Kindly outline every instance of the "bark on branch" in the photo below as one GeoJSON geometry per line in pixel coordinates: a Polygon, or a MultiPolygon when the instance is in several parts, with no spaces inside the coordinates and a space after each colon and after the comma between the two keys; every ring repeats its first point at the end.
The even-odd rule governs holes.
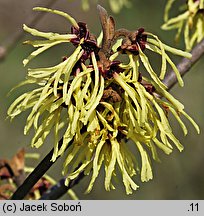
{"type": "MultiPolygon", "coordinates": [[[[183,76],[191,69],[191,68],[202,56],[204,53],[204,39],[194,47],[191,52],[192,56],[192,58],[190,59],[184,58],[178,63],[177,67],[182,77],[183,76]]],[[[173,70],[171,70],[166,76],[163,82],[168,88],[169,89],[170,89],[177,83],[177,79],[175,74],[173,70]]]]}
{"type": "MultiPolygon", "coordinates": [[[[24,36],[24,32],[22,28],[21,28],[9,37],[2,43],[0,45],[0,61],[5,59],[6,55],[12,50],[16,47],[16,45],[24,36]]],[[[28,24],[28,26],[30,26],[35,27],[46,14],[47,13],[38,13],[38,15],[35,15],[28,24]]],[[[50,8],[54,5],[54,3],[57,1],[55,0],[51,0],[44,6],[50,8]]]]}

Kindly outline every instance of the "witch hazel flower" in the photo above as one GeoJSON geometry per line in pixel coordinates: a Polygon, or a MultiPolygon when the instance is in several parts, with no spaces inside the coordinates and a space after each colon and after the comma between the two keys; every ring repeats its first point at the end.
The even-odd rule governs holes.
{"type": "Polygon", "coordinates": [[[33,90],[24,93],[13,102],[8,110],[8,116],[12,119],[26,110],[30,110],[23,133],[27,134],[33,127],[33,136],[30,146],[38,148],[43,145],[48,135],[54,133],[54,150],[52,161],[66,153],[62,174],[66,176],[66,185],[71,180],[75,179],[82,173],[92,176],[86,192],[91,191],[101,169],[105,168],[105,177],[104,184],[107,191],[115,188],[114,179],[121,174],[127,195],[139,187],[134,181],[138,181],[135,175],[139,175],[143,183],[153,178],[152,159],[159,162],[158,150],[162,150],[165,154],[170,154],[175,146],[179,151],[183,151],[183,146],[175,136],[169,122],[169,113],[172,113],[186,136],[187,128],[182,120],[184,116],[192,123],[199,134],[199,128],[192,118],[184,110],[184,106],[168,92],[167,88],[162,82],[169,64],[176,73],[179,85],[183,86],[183,81],[177,68],[169,56],[169,53],[190,58],[191,54],[176,49],[164,44],[156,35],[146,32],[144,28],[140,28],[134,31],[123,29],[115,29],[115,22],[113,17],[109,16],[104,8],[98,5],[98,9],[103,36],[97,39],[95,35],[90,32],[86,24],[82,22],[77,22],[69,15],[61,11],[38,7],[33,9],[58,14],[68,19],[71,24],[70,33],[64,34],[42,32],[24,25],[24,30],[33,35],[45,40],[28,41],[24,42],[38,48],[33,52],[23,62],[26,66],[30,60],[51,47],[63,43],[72,43],[75,48],[72,54],[63,58],[63,62],[51,67],[44,67],[33,69],[28,69],[26,80],[20,83],[17,87],[27,84],[37,85],[33,90]],[[158,54],[162,59],[161,69],[154,70],[151,64],[152,59],[148,57],[147,50],[158,54]],[[134,145],[140,156],[136,156],[130,149],[129,145],[134,145]],[[120,55],[126,55],[129,62],[120,60],[120,55]],[[148,73],[145,77],[144,72],[148,73]]]}
{"type": "Polygon", "coordinates": [[[178,41],[182,33],[184,38],[186,49],[188,51],[190,51],[194,45],[200,42],[204,37],[204,0],[187,0],[185,4],[180,6],[180,14],[177,16],[170,18],[169,16],[172,6],[176,1],[177,0],[168,0],[165,8],[164,17],[164,23],[161,28],[164,30],[169,30],[176,29],[177,33],[174,40],[178,41]]]}

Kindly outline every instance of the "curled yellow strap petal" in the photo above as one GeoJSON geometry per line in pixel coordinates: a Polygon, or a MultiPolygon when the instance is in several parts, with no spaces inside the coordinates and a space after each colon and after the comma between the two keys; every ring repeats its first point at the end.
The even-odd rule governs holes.
{"type": "Polygon", "coordinates": [[[71,151],[68,151],[68,153],[63,165],[64,169],[63,167],[63,175],[67,174],[68,170],[68,166],[80,150],[80,146],[76,144],[73,144],[72,148],[71,146],[71,151]]]}
{"type": "Polygon", "coordinates": [[[158,43],[159,46],[158,46],[160,49],[161,50],[162,64],[160,75],[160,79],[164,79],[164,78],[166,71],[166,64],[165,51],[163,43],[161,42],[157,36],[151,33],[148,33],[148,35],[150,35],[155,38],[158,43]]]}
{"type": "Polygon", "coordinates": [[[135,140],[137,142],[135,142],[137,146],[141,156],[142,161],[141,176],[141,180],[142,182],[146,182],[152,179],[153,177],[152,169],[150,163],[149,158],[146,151],[144,150],[142,146],[139,142],[135,140]]]}
{"type": "Polygon", "coordinates": [[[66,101],[66,100],[68,96],[67,94],[68,90],[68,85],[70,77],[70,75],[74,66],[78,60],[79,60],[83,53],[83,51],[81,47],[82,46],[78,46],[72,54],[67,60],[66,65],[63,71],[63,72],[65,76],[64,75],[63,90],[63,98],[65,102],[66,105],[68,105],[66,101]]]}
{"type": "Polygon", "coordinates": [[[196,123],[185,111],[181,111],[181,112],[192,124],[196,130],[199,135],[200,133],[200,129],[198,125],[196,123]]]}
{"type": "MultiPolygon", "coordinates": [[[[177,55],[188,58],[190,58],[193,56],[188,52],[186,52],[172,47],[165,44],[163,44],[164,49],[169,52],[175,55],[177,55]]],[[[147,40],[148,42],[153,44],[157,46],[159,46],[159,43],[155,40],[151,38],[148,38],[147,40]]]]}
{"type": "Polygon", "coordinates": [[[185,136],[187,135],[188,131],[185,125],[181,119],[179,115],[180,114],[176,112],[173,108],[169,106],[168,108],[172,113],[177,120],[181,127],[185,136]]]}
{"type": "Polygon", "coordinates": [[[105,141],[102,137],[102,139],[98,144],[96,148],[95,155],[93,161],[93,172],[91,180],[88,187],[86,191],[86,193],[88,193],[92,190],[93,186],[94,183],[97,177],[98,177],[99,171],[101,167],[98,163],[99,157],[104,144],[105,144],[105,141]]]}
{"type": "Polygon", "coordinates": [[[117,82],[125,91],[132,100],[134,103],[137,109],[138,114],[137,118],[138,116],[138,121],[139,125],[142,125],[144,122],[141,121],[141,115],[142,117],[141,113],[142,111],[140,106],[137,100],[137,95],[135,94],[137,94],[135,90],[129,85],[127,84],[120,74],[114,73],[114,78],[117,82]]]}
{"type": "Polygon", "coordinates": [[[172,6],[175,1],[176,0],[168,0],[165,7],[164,17],[164,21],[167,22],[169,18],[168,16],[169,12],[172,7],[172,6]]]}
{"type": "Polygon", "coordinates": [[[104,89],[104,79],[101,75],[100,77],[100,88],[98,94],[95,99],[95,100],[92,105],[92,107],[90,107],[87,111],[86,115],[80,120],[86,125],[91,115],[95,109],[98,105],[103,95],[104,89]]]}
{"type": "Polygon", "coordinates": [[[99,83],[100,81],[99,82],[100,78],[102,83],[104,81],[102,81],[103,77],[101,76],[100,75],[96,59],[94,52],[91,53],[91,58],[93,63],[94,71],[94,88],[93,88],[91,96],[87,103],[85,107],[86,109],[90,109],[93,105],[98,93],[99,86],[101,83],[99,83]]]}
{"type": "Polygon", "coordinates": [[[32,137],[31,146],[38,148],[43,144],[46,138],[50,132],[55,120],[55,115],[54,113],[50,115],[46,118],[44,120],[42,123],[38,128],[38,129],[35,134],[33,138],[32,137]]]}
{"type": "Polygon", "coordinates": [[[75,171],[68,175],[67,179],[66,179],[65,183],[66,187],[71,179],[72,180],[78,177],[80,173],[84,171],[86,168],[92,161],[90,153],[88,152],[86,156],[87,156],[86,160],[84,161],[83,162],[80,167],[75,170],[75,171]]]}
{"type": "Polygon", "coordinates": [[[172,149],[167,146],[166,146],[156,138],[153,138],[154,143],[158,146],[156,147],[158,147],[162,150],[167,154],[168,154],[172,153],[172,149]]]}
{"type": "Polygon", "coordinates": [[[42,32],[37,30],[33,28],[31,28],[27,26],[24,24],[23,27],[24,30],[29,33],[33,35],[33,36],[42,37],[49,39],[51,39],[49,38],[55,35],[60,35],[58,33],[46,32],[42,32]]]}
{"type": "Polygon", "coordinates": [[[115,168],[116,161],[116,157],[117,155],[115,145],[112,144],[112,141],[111,144],[111,157],[109,163],[107,167],[105,179],[105,189],[108,191],[110,191],[111,180],[113,172],[115,168]]]}
{"type": "Polygon", "coordinates": [[[116,139],[113,139],[112,141],[111,139],[112,147],[114,144],[115,148],[114,146],[116,153],[117,157],[117,161],[120,168],[123,180],[124,186],[125,184],[126,193],[128,194],[132,194],[132,189],[135,190],[139,187],[131,178],[127,172],[127,170],[125,168],[124,159],[121,154],[120,145],[116,139]]]}
{"type": "Polygon", "coordinates": [[[36,11],[42,11],[51,13],[56,14],[62,16],[68,20],[74,27],[79,28],[79,27],[75,19],[68,14],[64,12],[58,10],[54,10],[43,7],[34,7],[33,10],[36,11]]]}
{"type": "Polygon", "coordinates": [[[158,77],[157,75],[153,69],[149,61],[147,56],[144,54],[140,48],[139,46],[139,55],[142,62],[147,71],[151,77],[154,81],[160,88],[165,89],[166,87],[161,81],[158,77]]]}
{"type": "Polygon", "coordinates": [[[60,117],[62,108],[60,107],[56,112],[55,120],[54,131],[54,148],[53,155],[51,161],[53,161],[53,163],[56,159],[58,155],[58,151],[59,139],[59,129],[60,117]]]}

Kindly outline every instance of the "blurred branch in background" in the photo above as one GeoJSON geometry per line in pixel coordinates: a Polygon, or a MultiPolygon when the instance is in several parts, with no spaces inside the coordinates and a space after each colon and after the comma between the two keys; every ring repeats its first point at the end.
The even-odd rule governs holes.
{"type": "MultiPolygon", "coordinates": [[[[20,29],[10,36],[4,41],[0,44],[0,61],[4,60],[4,59],[9,52],[13,50],[16,46],[18,42],[19,41],[23,38],[24,34],[23,28],[20,29]]],[[[33,16],[28,24],[30,26],[31,26],[35,27],[46,14],[44,13],[38,13],[37,15],[33,16]]],[[[51,0],[44,6],[50,8],[55,4],[56,0],[51,0]]]]}
{"type": "MultiPolygon", "coordinates": [[[[182,77],[183,76],[191,69],[191,68],[202,56],[204,53],[204,39],[194,47],[191,52],[192,56],[192,58],[188,59],[187,58],[183,58],[177,66],[178,69],[182,77]]],[[[173,70],[171,70],[166,76],[163,82],[170,90],[177,82],[177,78],[173,70]]]]}
{"type": "Polygon", "coordinates": [[[4,59],[6,55],[6,48],[4,46],[0,46],[0,61],[4,59]]]}

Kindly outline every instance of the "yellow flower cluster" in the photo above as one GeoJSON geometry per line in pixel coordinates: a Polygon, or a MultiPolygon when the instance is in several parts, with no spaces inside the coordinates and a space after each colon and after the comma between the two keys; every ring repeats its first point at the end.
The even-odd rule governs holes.
{"type": "MultiPolygon", "coordinates": [[[[112,71],[112,77],[108,79],[101,74],[96,55],[93,50],[88,56],[89,62],[81,62],[74,74],[73,71],[85,52],[84,47],[85,36],[81,38],[74,52],[62,62],[55,66],[46,68],[28,69],[27,79],[18,85],[33,84],[38,85],[35,89],[25,93],[15,100],[8,110],[8,115],[13,118],[26,110],[31,109],[24,130],[25,135],[33,126],[35,133],[31,142],[32,147],[40,147],[53,129],[54,135],[54,150],[52,161],[63,154],[67,154],[64,164],[63,174],[67,176],[66,184],[78,177],[81,172],[93,175],[86,192],[90,192],[103,164],[105,169],[105,189],[109,190],[115,188],[111,178],[117,176],[117,168],[121,174],[127,195],[139,187],[133,180],[133,176],[140,172],[142,182],[150,180],[153,176],[149,151],[153,159],[158,161],[157,148],[168,154],[172,153],[173,144],[181,151],[183,147],[172,131],[168,118],[168,112],[172,113],[175,117],[186,135],[188,130],[181,119],[182,115],[189,119],[199,134],[199,128],[193,120],[184,110],[184,106],[169,93],[166,86],[161,81],[166,74],[167,62],[174,69],[181,87],[183,82],[178,70],[166,52],[190,58],[190,54],[165,45],[153,34],[144,32],[147,37],[145,48],[158,54],[162,57],[162,64],[159,78],[152,67],[149,59],[137,43],[138,54],[127,52],[128,63],[120,63],[120,72],[112,71]],[[130,150],[128,140],[132,140],[140,155],[139,159],[130,150]],[[144,76],[142,70],[146,70],[150,77],[144,76]],[[62,135],[62,143],[58,142],[62,135]],[[141,162],[141,167],[137,164],[141,162]]],[[[24,30],[35,36],[46,38],[45,40],[31,41],[25,42],[37,48],[28,58],[23,61],[25,66],[33,58],[55,45],[62,43],[69,43],[76,39],[76,34],[62,34],[41,32],[24,25],[24,30]]],[[[112,54],[108,60],[112,62],[121,54],[120,49],[123,40],[118,39],[112,48],[112,54]]],[[[34,8],[38,10],[45,11],[61,15],[68,19],[75,28],[77,33],[78,23],[68,15],[59,11],[42,8],[34,8]]]]}
{"type": "Polygon", "coordinates": [[[190,51],[195,44],[200,42],[204,37],[204,0],[188,0],[185,5],[184,4],[181,8],[181,14],[175,17],[171,18],[169,18],[169,13],[171,9],[173,4],[177,0],[168,0],[166,5],[164,17],[164,24],[162,25],[162,29],[167,30],[177,29],[177,33],[175,37],[175,38],[177,42],[180,37],[180,36],[183,32],[186,49],[188,51],[190,51]]]}

